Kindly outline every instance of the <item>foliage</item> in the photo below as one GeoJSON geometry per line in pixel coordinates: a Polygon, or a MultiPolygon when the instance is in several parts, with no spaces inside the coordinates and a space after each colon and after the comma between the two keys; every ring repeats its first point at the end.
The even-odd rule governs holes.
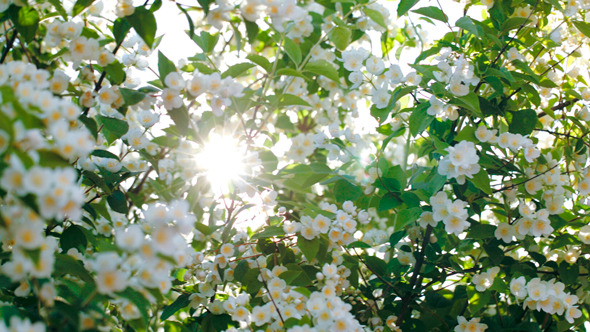
{"type": "Polygon", "coordinates": [[[581,331],[590,317],[589,136],[588,44],[590,36],[590,15],[585,1],[535,0],[436,1],[304,0],[187,1],[174,6],[190,28],[186,32],[199,51],[188,59],[176,60],[172,49],[161,49],[156,17],[171,3],[154,0],[139,4],[129,0],[26,1],[0,0],[2,42],[0,64],[0,329],[47,331],[108,330],[221,331],[251,330],[500,331],[581,331]]]}

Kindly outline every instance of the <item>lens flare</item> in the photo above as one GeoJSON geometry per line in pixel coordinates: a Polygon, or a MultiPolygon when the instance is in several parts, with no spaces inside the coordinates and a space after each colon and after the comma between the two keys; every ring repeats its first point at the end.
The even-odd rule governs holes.
{"type": "Polygon", "coordinates": [[[201,152],[197,154],[197,164],[205,173],[208,180],[211,184],[214,190],[222,190],[227,189],[232,182],[238,179],[246,173],[245,164],[245,150],[241,148],[239,142],[234,138],[230,136],[223,136],[216,134],[212,134],[201,152]]]}

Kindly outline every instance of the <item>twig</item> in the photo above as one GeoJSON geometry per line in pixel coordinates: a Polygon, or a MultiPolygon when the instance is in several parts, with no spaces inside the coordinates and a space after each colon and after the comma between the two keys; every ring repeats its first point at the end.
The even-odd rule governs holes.
{"type": "Polygon", "coordinates": [[[269,289],[266,281],[264,277],[261,272],[262,272],[260,266],[257,259],[255,261],[258,267],[261,280],[264,286],[268,293],[268,295],[276,310],[283,325],[284,327],[285,322],[283,318],[280,310],[278,306],[275,302],[273,297],[269,289]]]}
{"type": "Polygon", "coordinates": [[[432,226],[428,225],[424,234],[421,250],[413,270],[409,285],[409,289],[406,293],[402,298],[402,308],[395,325],[400,326],[403,322],[406,314],[409,308],[411,300],[415,296],[414,291],[420,270],[424,262],[425,254],[426,247],[429,242],[432,230],[432,226]]]}
{"type": "Polygon", "coordinates": [[[0,64],[4,63],[5,60],[16,39],[18,33],[15,28],[13,32],[13,33],[9,40],[7,42],[4,50],[0,59],[0,64]]]}
{"type": "MultiPolygon", "coordinates": [[[[530,18],[533,14],[539,2],[539,0],[537,0],[531,11],[528,16],[522,24],[521,24],[516,32],[511,38],[503,47],[498,54],[495,59],[491,62],[490,67],[493,67],[512,42],[517,37],[519,33],[529,21],[530,18]]],[[[484,80],[480,80],[480,81],[474,89],[474,92],[477,93],[477,92],[482,85],[484,80]]]]}

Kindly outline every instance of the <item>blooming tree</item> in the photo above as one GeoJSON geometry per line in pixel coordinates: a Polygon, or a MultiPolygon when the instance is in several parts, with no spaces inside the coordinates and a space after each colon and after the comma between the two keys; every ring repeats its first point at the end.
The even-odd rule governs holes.
{"type": "Polygon", "coordinates": [[[485,331],[581,331],[590,317],[590,260],[589,77],[590,2],[584,0],[386,1],[360,0],[205,0],[178,2],[116,0],[1,0],[0,122],[0,331],[156,330],[173,331],[485,331]],[[162,5],[173,7],[188,26],[186,33],[198,50],[191,58],[172,61],[175,50],[157,47],[168,36],[159,34],[156,20],[162,5]]]}

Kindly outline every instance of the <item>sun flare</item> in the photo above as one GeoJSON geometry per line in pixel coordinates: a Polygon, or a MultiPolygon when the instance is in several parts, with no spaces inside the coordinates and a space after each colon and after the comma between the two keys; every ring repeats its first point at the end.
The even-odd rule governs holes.
{"type": "Polygon", "coordinates": [[[239,141],[232,137],[213,134],[202,150],[197,156],[197,162],[205,173],[208,180],[214,189],[225,189],[229,184],[246,174],[245,163],[245,153],[244,149],[240,147],[239,141]]]}

